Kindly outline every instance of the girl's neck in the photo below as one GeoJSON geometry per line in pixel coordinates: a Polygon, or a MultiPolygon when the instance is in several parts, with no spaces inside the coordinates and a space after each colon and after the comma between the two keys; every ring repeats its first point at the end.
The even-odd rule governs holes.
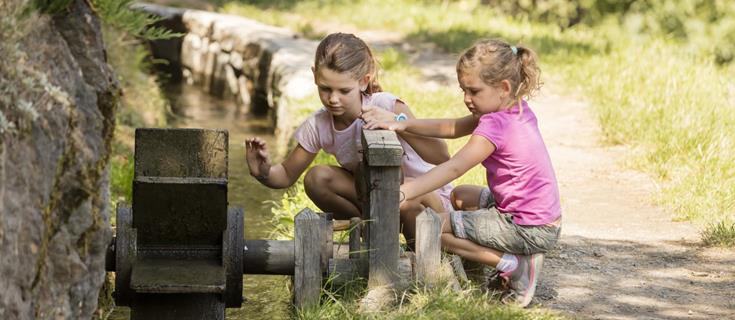
{"type": "Polygon", "coordinates": [[[505,105],[498,110],[499,111],[508,111],[512,109],[514,107],[518,106],[519,110],[522,108],[522,100],[518,99],[519,100],[510,100],[504,104],[505,105]]]}
{"type": "Polygon", "coordinates": [[[346,110],[343,114],[339,115],[332,115],[335,129],[342,130],[350,126],[353,122],[359,118],[361,114],[361,110],[359,111],[350,111],[346,110]]]}

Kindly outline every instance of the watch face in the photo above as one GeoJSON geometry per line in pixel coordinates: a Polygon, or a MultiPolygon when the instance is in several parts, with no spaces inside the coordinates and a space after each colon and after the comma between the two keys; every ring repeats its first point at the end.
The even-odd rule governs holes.
{"type": "Polygon", "coordinates": [[[402,121],[407,120],[407,116],[403,113],[399,113],[401,114],[396,115],[395,120],[398,121],[402,121]]]}

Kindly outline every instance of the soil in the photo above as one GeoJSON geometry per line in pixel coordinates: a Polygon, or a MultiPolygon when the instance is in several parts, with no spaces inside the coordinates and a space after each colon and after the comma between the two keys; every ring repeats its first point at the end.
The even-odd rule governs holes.
{"type": "MultiPolygon", "coordinates": [[[[656,182],[645,174],[626,167],[623,162],[631,156],[631,150],[625,146],[608,146],[603,143],[598,123],[594,117],[591,105],[580,98],[557,94],[559,83],[545,74],[543,90],[530,103],[539,120],[539,125],[557,174],[563,210],[562,236],[556,249],[547,255],[533,307],[551,309],[573,318],[594,319],[735,319],[735,250],[701,246],[698,227],[689,222],[674,222],[671,210],[654,204],[652,198],[658,193],[656,182]]],[[[443,53],[427,44],[408,45],[394,34],[375,32],[356,32],[375,48],[390,46],[408,53],[412,64],[422,70],[429,87],[457,85],[454,67],[457,56],[443,53]]]]}

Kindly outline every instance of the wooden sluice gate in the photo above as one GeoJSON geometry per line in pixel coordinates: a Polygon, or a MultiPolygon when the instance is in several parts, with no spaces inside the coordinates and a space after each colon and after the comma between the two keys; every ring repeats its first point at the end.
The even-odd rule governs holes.
{"type": "MultiPolygon", "coordinates": [[[[318,304],[322,287],[326,279],[337,285],[358,278],[368,278],[368,288],[386,287],[393,288],[400,281],[431,278],[420,273],[430,272],[438,264],[439,236],[438,217],[434,216],[431,232],[417,230],[417,254],[399,258],[399,205],[400,167],[403,150],[394,132],[363,130],[363,160],[356,181],[364,218],[338,222],[338,229],[349,229],[349,252],[335,258],[336,245],[332,243],[334,226],[330,213],[318,213],[306,208],[296,215],[294,240],[244,239],[244,213],[242,209],[228,206],[227,195],[228,132],[221,130],[189,129],[136,129],[132,207],[125,204],[118,205],[116,235],[108,248],[106,270],[116,273],[114,298],[117,305],[131,307],[131,319],[224,319],[226,308],[239,308],[243,302],[243,274],[293,275],[293,302],[297,308],[318,304]]],[[[425,212],[419,218],[433,213],[425,212]]]]}

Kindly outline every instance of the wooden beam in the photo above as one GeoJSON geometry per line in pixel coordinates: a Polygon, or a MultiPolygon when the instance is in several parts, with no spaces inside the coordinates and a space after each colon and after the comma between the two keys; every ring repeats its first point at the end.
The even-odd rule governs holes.
{"type": "Polygon", "coordinates": [[[295,259],[294,282],[294,303],[297,308],[301,308],[315,305],[319,303],[322,275],[320,266],[321,262],[321,255],[324,239],[322,234],[323,226],[323,222],[319,215],[305,207],[295,218],[295,229],[294,252],[295,259]]]}
{"type": "Polygon", "coordinates": [[[349,259],[359,259],[361,256],[361,240],[360,240],[362,225],[362,220],[356,217],[350,219],[349,245],[349,259]]]}
{"type": "Polygon", "coordinates": [[[400,167],[402,160],[403,150],[395,132],[384,130],[363,130],[361,139],[364,158],[362,170],[365,190],[367,197],[360,199],[364,200],[362,214],[367,222],[368,268],[368,288],[387,286],[393,286],[398,279],[399,233],[399,203],[400,167]]]}
{"type": "Polygon", "coordinates": [[[321,216],[322,223],[321,230],[322,240],[323,238],[322,247],[320,253],[320,271],[322,274],[326,274],[329,259],[333,258],[333,217],[332,213],[323,213],[321,216]]]}
{"type": "Polygon", "coordinates": [[[441,262],[441,217],[430,208],[426,208],[423,212],[418,215],[416,219],[416,268],[417,280],[424,285],[431,287],[435,285],[438,278],[437,273],[440,268],[441,262]]]}

